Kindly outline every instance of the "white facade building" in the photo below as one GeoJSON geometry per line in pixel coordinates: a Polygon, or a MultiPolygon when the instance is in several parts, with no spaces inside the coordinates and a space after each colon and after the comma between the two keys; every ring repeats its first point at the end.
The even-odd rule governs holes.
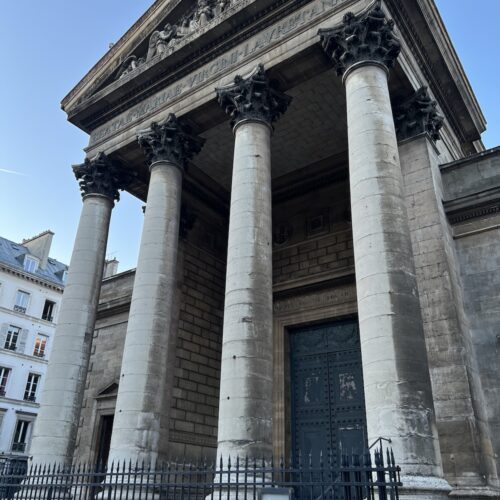
{"type": "Polygon", "coordinates": [[[39,409],[39,400],[43,386],[56,323],[68,267],[49,257],[53,232],[46,231],[19,244],[0,237],[0,456],[22,456],[28,454],[33,424],[39,409]]]}

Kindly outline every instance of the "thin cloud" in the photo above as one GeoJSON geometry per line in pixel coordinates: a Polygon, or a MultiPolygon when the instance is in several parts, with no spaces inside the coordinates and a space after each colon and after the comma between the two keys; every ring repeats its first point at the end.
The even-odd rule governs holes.
{"type": "Polygon", "coordinates": [[[12,174],[14,175],[25,176],[27,175],[23,173],[18,171],[11,170],[0,168],[0,173],[12,174]]]}

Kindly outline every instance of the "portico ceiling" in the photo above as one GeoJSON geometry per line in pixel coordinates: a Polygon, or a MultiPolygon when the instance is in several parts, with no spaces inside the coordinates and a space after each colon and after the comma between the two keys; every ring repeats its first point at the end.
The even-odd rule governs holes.
{"type": "MultiPolygon", "coordinates": [[[[344,94],[341,82],[331,69],[287,91],[294,98],[286,113],[276,122],[272,142],[272,177],[276,178],[324,159],[339,154],[347,149],[346,119],[344,94]]],[[[214,180],[228,190],[230,190],[234,139],[228,120],[203,133],[206,143],[201,153],[194,159],[194,163],[214,180]]]]}
{"type": "MultiPolygon", "coordinates": [[[[320,164],[324,167],[330,157],[338,163],[338,157],[345,157],[347,163],[347,131],[345,93],[341,79],[335,73],[318,47],[272,70],[270,74],[293,99],[286,113],[276,122],[272,142],[272,179],[282,178],[300,169],[306,177],[309,173],[308,166],[320,164]]],[[[228,200],[231,185],[234,139],[228,118],[216,102],[214,92],[214,100],[207,105],[192,112],[186,117],[206,140],[201,152],[194,158],[185,179],[216,192],[228,200]]],[[[147,192],[148,172],[145,158],[137,144],[132,144],[114,155],[128,167],[139,174],[139,180],[129,191],[145,201],[147,192]]],[[[404,93],[408,84],[401,71],[397,70],[391,74],[391,93],[395,98],[404,93]]]]}

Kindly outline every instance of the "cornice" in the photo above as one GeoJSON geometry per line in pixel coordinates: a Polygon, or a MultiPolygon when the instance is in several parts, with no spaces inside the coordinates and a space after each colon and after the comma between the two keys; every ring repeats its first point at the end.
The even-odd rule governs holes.
{"type": "Polygon", "coordinates": [[[418,63],[432,91],[454,132],[458,137],[462,145],[480,140],[480,135],[485,129],[485,120],[461,65],[437,10],[430,0],[384,0],[404,39],[418,63]],[[438,68],[431,60],[422,40],[422,31],[417,28],[418,20],[408,12],[408,7],[418,8],[428,30],[434,41],[434,48],[440,53],[440,59],[446,63],[438,68]],[[450,84],[455,81],[451,70],[455,70],[461,77],[459,82],[455,84],[455,92],[463,102],[464,106],[475,129],[475,135],[466,130],[462,119],[458,118],[459,110],[452,106],[450,96],[450,84]],[[447,48],[451,58],[447,58],[442,48],[438,42],[438,37],[447,48]],[[445,67],[449,77],[445,79],[440,78],[439,73],[445,67]],[[460,89],[466,89],[465,93],[460,89]]]}
{"type": "Polygon", "coordinates": [[[449,221],[452,224],[462,223],[469,220],[486,217],[500,213],[500,187],[495,187],[490,189],[455,199],[442,202],[449,221]]]}
{"type": "MultiPolygon", "coordinates": [[[[80,94],[87,90],[89,85],[99,79],[99,72],[105,72],[107,65],[115,60],[119,54],[126,48],[128,42],[137,42],[136,35],[142,32],[144,27],[151,22],[155,22],[156,17],[163,17],[168,14],[166,11],[171,10],[178,4],[180,0],[156,0],[153,4],[98,61],[85,75],[80,81],[63,99],[61,103],[62,109],[66,111],[72,107],[78,99],[80,94]]],[[[118,57],[120,61],[124,58],[118,57]]]]}
{"type": "Polygon", "coordinates": [[[12,351],[8,349],[0,348],[0,353],[10,357],[10,356],[30,361],[30,363],[34,364],[39,363],[42,365],[47,365],[48,363],[48,357],[41,358],[36,356],[30,355],[24,353],[20,353],[15,351],[12,351]]]}
{"type": "MultiPolygon", "coordinates": [[[[41,404],[18,399],[1,396],[0,397],[0,403],[8,403],[12,405],[18,405],[27,406],[33,408],[39,408],[41,404]]],[[[17,413],[25,413],[30,414],[36,416],[36,414],[32,414],[28,412],[25,410],[16,410],[17,413]]]]}
{"type": "Polygon", "coordinates": [[[498,146],[493,148],[485,150],[470,156],[444,164],[440,165],[439,169],[443,172],[450,170],[456,169],[471,163],[475,163],[491,156],[500,155],[500,146],[498,146]]]}
{"type": "Polygon", "coordinates": [[[55,284],[46,280],[39,278],[15,268],[13,268],[3,263],[0,263],[0,270],[26,280],[43,286],[51,289],[58,292],[63,293],[64,287],[55,284]]]}
{"type": "MultiPolygon", "coordinates": [[[[76,107],[72,108],[64,107],[70,121],[85,131],[89,132],[162,89],[172,84],[228,51],[312,0],[240,0],[235,6],[241,5],[240,10],[234,13],[231,18],[224,18],[210,30],[204,31],[189,44],[181,46],[173,53],[159,61],[153,59],[128,76],[114,82],[99,91],[76,107]],[[88,107],[97,106],[98,102],[99,106],[96,113],[89,114],[88,107]],[[220,25],[226,21],[228,29],[224,32],[220,25]],[[114,91],[117,97],[113,100],[111,95],[114,91]],[[112,104],[103,105],[103,103],[112,101],[112,104]]],[[[349,0],[345,0],[346,6],[353,2],[349,0]]]]}

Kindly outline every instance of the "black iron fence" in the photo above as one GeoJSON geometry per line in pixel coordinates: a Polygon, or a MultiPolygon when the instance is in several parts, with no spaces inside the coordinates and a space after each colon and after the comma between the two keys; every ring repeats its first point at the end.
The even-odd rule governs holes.
{"type": "Polygon", "coordinates": [[[55,465],[36,465],[29,468],[13,465],[0,473],[0,498],[43,500],[89,500],[93,499],[112,500],[158,500],[162,499],[193,500],[258,500],[273,492],[286,492],[284,498],[293,498],[297,500],[376,500],[397,500],[400,483],[400,469],[395,463],[392,451],[379,448],[372,453],[368,450],[363,455],[342,455],[340,465],[335,465],[331,457],[305,457],[290,465],[284,461],[239,459],[223,461],[213,465],[204,462],[195,464],[175,461],[153,468],[143,463],[127,463],[113,464],[109,468],[84,465],[77,465],[67,468],[55,465]]]}

